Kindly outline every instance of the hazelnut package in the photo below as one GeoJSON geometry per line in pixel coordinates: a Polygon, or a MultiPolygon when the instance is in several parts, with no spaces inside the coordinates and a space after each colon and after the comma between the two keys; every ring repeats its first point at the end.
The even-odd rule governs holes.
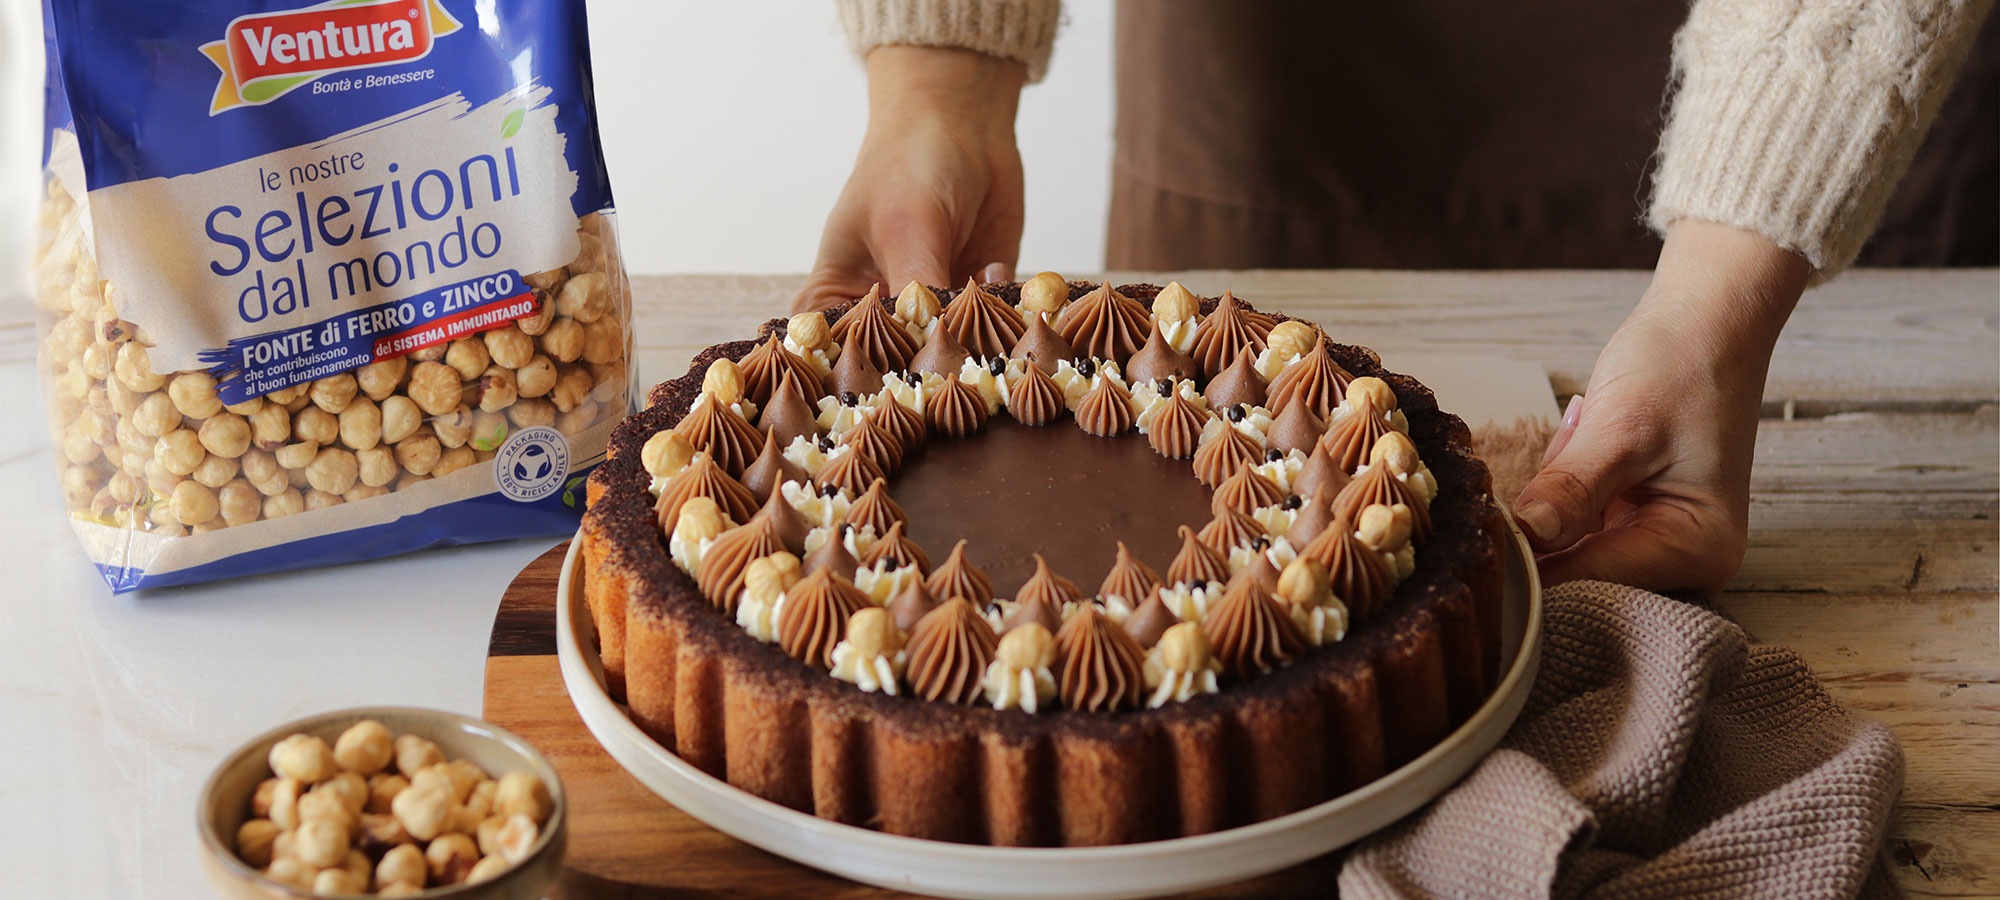
{"type": "Polygon", "coordinates": [[[34,275],[42,370],[63,498],[86,549],[115,592],[356,560],[436,546],[572,531],[583,508],[583,476],[603,455],[609,430],[630,411],[630,304],[594,112],[582,0],[333,0],[312,5],[244,1],[195,4],[53,0],[43,5],[48,74],[45,186],[34,275]]]}

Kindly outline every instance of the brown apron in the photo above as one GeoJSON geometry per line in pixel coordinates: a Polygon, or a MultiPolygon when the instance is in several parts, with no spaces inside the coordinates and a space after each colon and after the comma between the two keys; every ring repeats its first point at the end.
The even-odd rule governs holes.
{"type": "MultiPolygon", "coordinates": [[[[1117,121],[1106,265],[1120,269],[1300,267],[1651,267],[1659,244],[1643,224],[1649,161],[1657,145],[1672,35],[1687,15],[1687,0],[1546,0],[1536,3],[1401,0],[1389,3],[1217,0],[1120,0],[1116,25],[1117,121]]],[[[1993,265],[2000,261],[2000,149],[2000,44],[1991,16],[1958,84],[1861,260],[1872,265],[1993,265]]]]}

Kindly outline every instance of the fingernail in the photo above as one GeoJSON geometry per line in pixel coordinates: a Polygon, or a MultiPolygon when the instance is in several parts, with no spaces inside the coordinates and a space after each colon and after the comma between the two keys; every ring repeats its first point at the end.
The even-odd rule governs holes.
{"type": "Polygon", "coordinates": [[[1563,415],[1563,428],[1572,430],[1576,427],[1580,411],[1580,405],[1583,395],[1579,394],[1572,396],[1565,408],[1563,415]]]}
{"type": "Polygon", "coordinates": [[[1538,500],[1531,500],[1516,511],[1516,519],[1537,540],[1543,543],[1552,542],[1561,535],[1561,518],[1549,504],[1538,500]]]}
{"type": "Polygon", "coordinates": [[[1012,280],[1011,267],[1004,263],[995,262],[987,264],[982,271],[981,281],[985,283],[992,283],[1008,281],[1012,280]]]}

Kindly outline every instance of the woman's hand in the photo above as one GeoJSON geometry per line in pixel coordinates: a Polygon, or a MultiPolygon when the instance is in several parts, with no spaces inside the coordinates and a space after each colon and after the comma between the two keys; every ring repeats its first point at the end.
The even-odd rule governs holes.
{"type": "Polygon", "coordinates": [[[1024,222],[1023,176],[1013,123],[1026,70],[1018,63],[963,50],[884,45],[867,55],[871,119],[855,167],[826,223],[814,269],[793,305],[795,311],[823,308],[857,297],[878,281],[892,293],[911,280],[950,287],[969,278],[1011,280],[1024,222]]]}
{"type": "Polygon", "coordinates": [[[1775,340],[1811,273],[1805,260],[1756,234],[1712,223],[1686,220],[1671,226],[1647,293],[1600,354],[1585,393],[1573,399],[1539,473],[1516,499],[1516,516],[1532,540],[1547,585],[1586,577],[1656,590],[1719,590],[1736,571],[1746,548],[1749,480],[1764,381],[1775,340]]]}

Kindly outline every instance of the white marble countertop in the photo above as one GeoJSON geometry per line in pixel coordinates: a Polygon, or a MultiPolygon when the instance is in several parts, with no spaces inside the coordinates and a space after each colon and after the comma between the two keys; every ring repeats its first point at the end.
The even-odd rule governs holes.
{"type": "MultiPolygon", "coordinates": [[[[561,538],[551,537],[430,551],[369,563],[112,596],[65,522],[31,362],[11,351],[0,365],[0,420],[20,425],[0,431],[0,477],[19,488],[16,507],[0,518],[0,547],[8,548],[0,588],[0,805],[0,895],[45,898],[192,898],[213,896],[200,870],[194,813],[199,786],[223,755],[259,732],[310,713],[361,705],[414,705],[479,715],[486,643],[503,588],[522,567],[561,538]]],[[[4,336],[16,351],[30,340],[20,327],[4,336]]]]}

